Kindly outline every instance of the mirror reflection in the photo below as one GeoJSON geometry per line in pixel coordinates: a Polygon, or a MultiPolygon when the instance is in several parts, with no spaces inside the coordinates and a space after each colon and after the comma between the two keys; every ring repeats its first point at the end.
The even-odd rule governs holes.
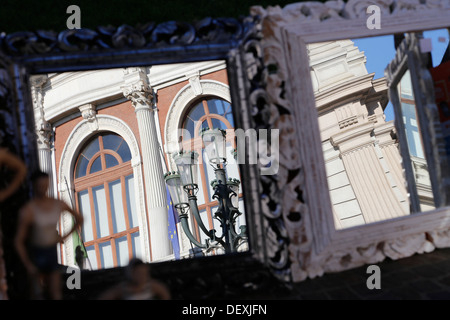
{"type": "Polygon", "coordinates": [[[420,131],[419,119],[417,115],[417,111],[411,79],[411,75],[409,70],[407,70],[402,76],[397,88],[399,98],[401,106],[401,111],[405,133],[415,181],[421,211],[427,211],[435,208],[434,206],[432,190],[428,166],[424,152],[423,141],[420,131]]]}
{"type": "MultiPolygon", "coordinates": [[[[412,214],[399,148],[398,132],[394,124],[394,107],[389,100],[387,83],[384,74],[385,67],[394,59],[400,36],[387,35],[360,39],[350,39],[308,44],[308,50],[312,82],[315,98],[329,189],[336,229],[341,229],[412,214]]],[[[427,166],[420,136],[420,128],[415,111],[414,96],[408,71],[399,85],[399,94],[404,96],[401,105],[413,165],[422,211],[432,210],[434,206],[427,166]]],[[[442,57],[443,52],[436,53],[442,57]]],[[[446,40],[448,45],[448,34],[446,40]]]]}
{"type": "MultiPolygon", "coordinates": [[[[61,264],[74,265],[91,270],[125,266],[134,257],[146,262],[164,261],[243,251],[248,250],[243,196],[238,165],[232,151],[236,148],[234,140],[234,122],[225,61],[204,61],[202,62],[32,75],[30,81],[34,109],[41,170],[50,174],[49,196],[61,199],[82,214],[84,221],[83,226],[62,244],[58,244],[58,259],[61,264]],[[222,139],[205,139],[213,133],[219,133],[222,139]]],[[[63,215],[56,228],[62,233],[70,229],[73,222],[70,215],[63,215]]]]}

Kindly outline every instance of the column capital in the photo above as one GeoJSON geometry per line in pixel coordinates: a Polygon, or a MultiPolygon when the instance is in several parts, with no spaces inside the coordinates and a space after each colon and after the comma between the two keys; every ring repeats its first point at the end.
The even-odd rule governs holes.
{"type": "Polygon", "coordinates": [[[38,145],[39,149],[45,149],[50,148],[54,136],[53,134],[53,130],[51,124],[42,118],[38,120],[36,128],[37,137],[38,145]]]}
{"type": "Polygon", "coordinates": [[[141,108],[146,107],[151,109],[153,97],[152,89],[148,82],[147,76],[144,68],[133,67],[124,69],[124,84],[121,88],[123,93],[126,98],[130,100],[137,111],[138,107],[141,108]]]}

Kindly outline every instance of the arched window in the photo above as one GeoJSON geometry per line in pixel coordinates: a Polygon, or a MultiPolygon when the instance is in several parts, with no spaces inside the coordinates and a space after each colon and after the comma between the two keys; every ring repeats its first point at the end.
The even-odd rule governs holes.
{"type": "MultiPolygon", "coordinates": [[[[198,205],[201,218],[206,227],[210,229],[215,228],[218,236],[221,236],[221,227],[217,220],[212,217],[218,206],[218,202],[212,198],[214,192],[210,184],[215,178],[214,170],[210,165],[208,161],[206,152],[202,148],[201,138],[199,134],[202,128],[218,128],[226,130],[227,156],[227,162],[226,169],[228,177],[235,178],[240,180],[239,168],[235,160],[232,155],[232,151],[235,146],[234,137],[234,123],[232,114],[231,105],[228,101],[215,97],[205,97],[201,100],[196,102],[189,108],[183,121],[182,128],[186,130],[186,135],[182,137],[183,139],[182,144],[184,149],[194,150],[203,156],[198,172],[199,189],[197,195],[198,205]],[[188,137],[187,132],[190,132],[188,137]]],[[[244,214],[244,210],[241,187],[240,191],[239,210],[244,214]]],[[[238,227],[245,224],[245,220],[244,215],[241,215],[238,221],[238,227]]],[[[202,232],[198,231],[197,238],[203,240],[205,236],[202,232]]]]}
{"type": "Polygon", "coordinates": [[[83,214],[84,220],[82,231],[82,236],[88,255],[89,261],[93,269],[100,269],[127,265],[130,258],[140,256],[139,233],[139,228],[134,195],[134,179],[131,164],[131,152],[123,137],[107,132],[97,135],[88,141],[79,153],[74,172],[74,179],[77,209],[83,214]]]}

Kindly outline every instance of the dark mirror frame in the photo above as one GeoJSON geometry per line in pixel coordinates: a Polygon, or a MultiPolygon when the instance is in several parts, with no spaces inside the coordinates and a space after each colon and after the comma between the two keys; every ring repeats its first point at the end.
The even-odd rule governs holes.
{"type": "MultiPolygon", "coordinates": [[[[64,30],[58,33],[50,31],[19,32],[0,36],[0,134],[3,139],[2,147],[6,147],[25,161],[29,173],[38,168],[36,137],[32,102],[29,90],[29,78],[31,74],[85,70],[213,60],[226,60],[236,128],[271,129],[270,114],[264,89],[264,80],[268,71],[264,66],[260,45],[261,36],[259,16],[239,18],[224,18],[216,19],[206,18],[194,24],[173,21],[157,24],[153,23],[132,27],[125,25],[118,27],[99,27],[95,29],[64,30]]],[[[289,239],[284,227],[281,213],[277,177],[260,175],[260,165],[245,164],[240,167],[245,201],[245,208],[250,248],[246,253],[156,263],[152,263],[152,275],[167,283],[175,299],[226,298],[254,297],[262,292],[268,293],[286,285],[291,279],[288,245],[289,239]]],[[[4,236],[4,248],[10,298],[25,298],[26,274],[14,252],[12,240],[17,226],[17,213],[20,207],[32,194],[29,175],[21,190],[1,205],[0,211],[4,236]]],[[[95,298],[99,291],[122,279],[124,272],[123,267],[103,270],[82,272],[82,290],[65,290],[65,299],[84,299],[95,298]]]]}

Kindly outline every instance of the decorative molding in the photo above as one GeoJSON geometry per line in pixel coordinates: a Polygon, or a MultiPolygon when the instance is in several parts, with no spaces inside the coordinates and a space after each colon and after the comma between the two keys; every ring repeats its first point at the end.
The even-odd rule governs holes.
{"type": "Polygon", "coordinates": [[[271,16],[283,22],[290,21],[298,23],[308,22],[309,23],[332,23],[338,21],[355,20],[368,17],[366,11],[369,5],[376,5],[380,8],[380,12],[383,17],[388,16],[392,17],[401,16],[406,16],[410,14],[424,14],[428,11],[433,12],[450,9],[450,5],[448,0],[430,0],[426,1],[404,0],[351,0],[347,1],[339,0],[330,0],[332,1],[316,2],[311,1],[294,3],[281,8],[277,6],[264,9],[258,6],[252,7],[252,13],[258,15],[267,17],[271,16]]]}
{"type": "Polygon", "coordinates": [[[191,86],[195,95],[198,96],[202,94],[202,87],[200,81],[200,71],[198,70],[196,70],[188,74],[186,74],[186,78],[188,79],[191,86]]]}
{"type": "Polygon", "coordinates": [[[90,128],[92,132],[98,130],[98,124],[97,119],[96,106],[93,104],[86,104],[79,107],[78,108],[80,111],[83,118],[84,119],[90,123],[91,128],[90,128]]]}
{"type": "Polygon", "coordinates": [[[43,87],[48,80],[48,75],[35,75],[30,77],[31,93],[33,105],[35,112],[36,131],[37,135],[38,147],[40,149],[50,149],[51,145],[53,141],[53,129],[51,124],[45,119],[44,104],[44,96],[43,87]]]}

